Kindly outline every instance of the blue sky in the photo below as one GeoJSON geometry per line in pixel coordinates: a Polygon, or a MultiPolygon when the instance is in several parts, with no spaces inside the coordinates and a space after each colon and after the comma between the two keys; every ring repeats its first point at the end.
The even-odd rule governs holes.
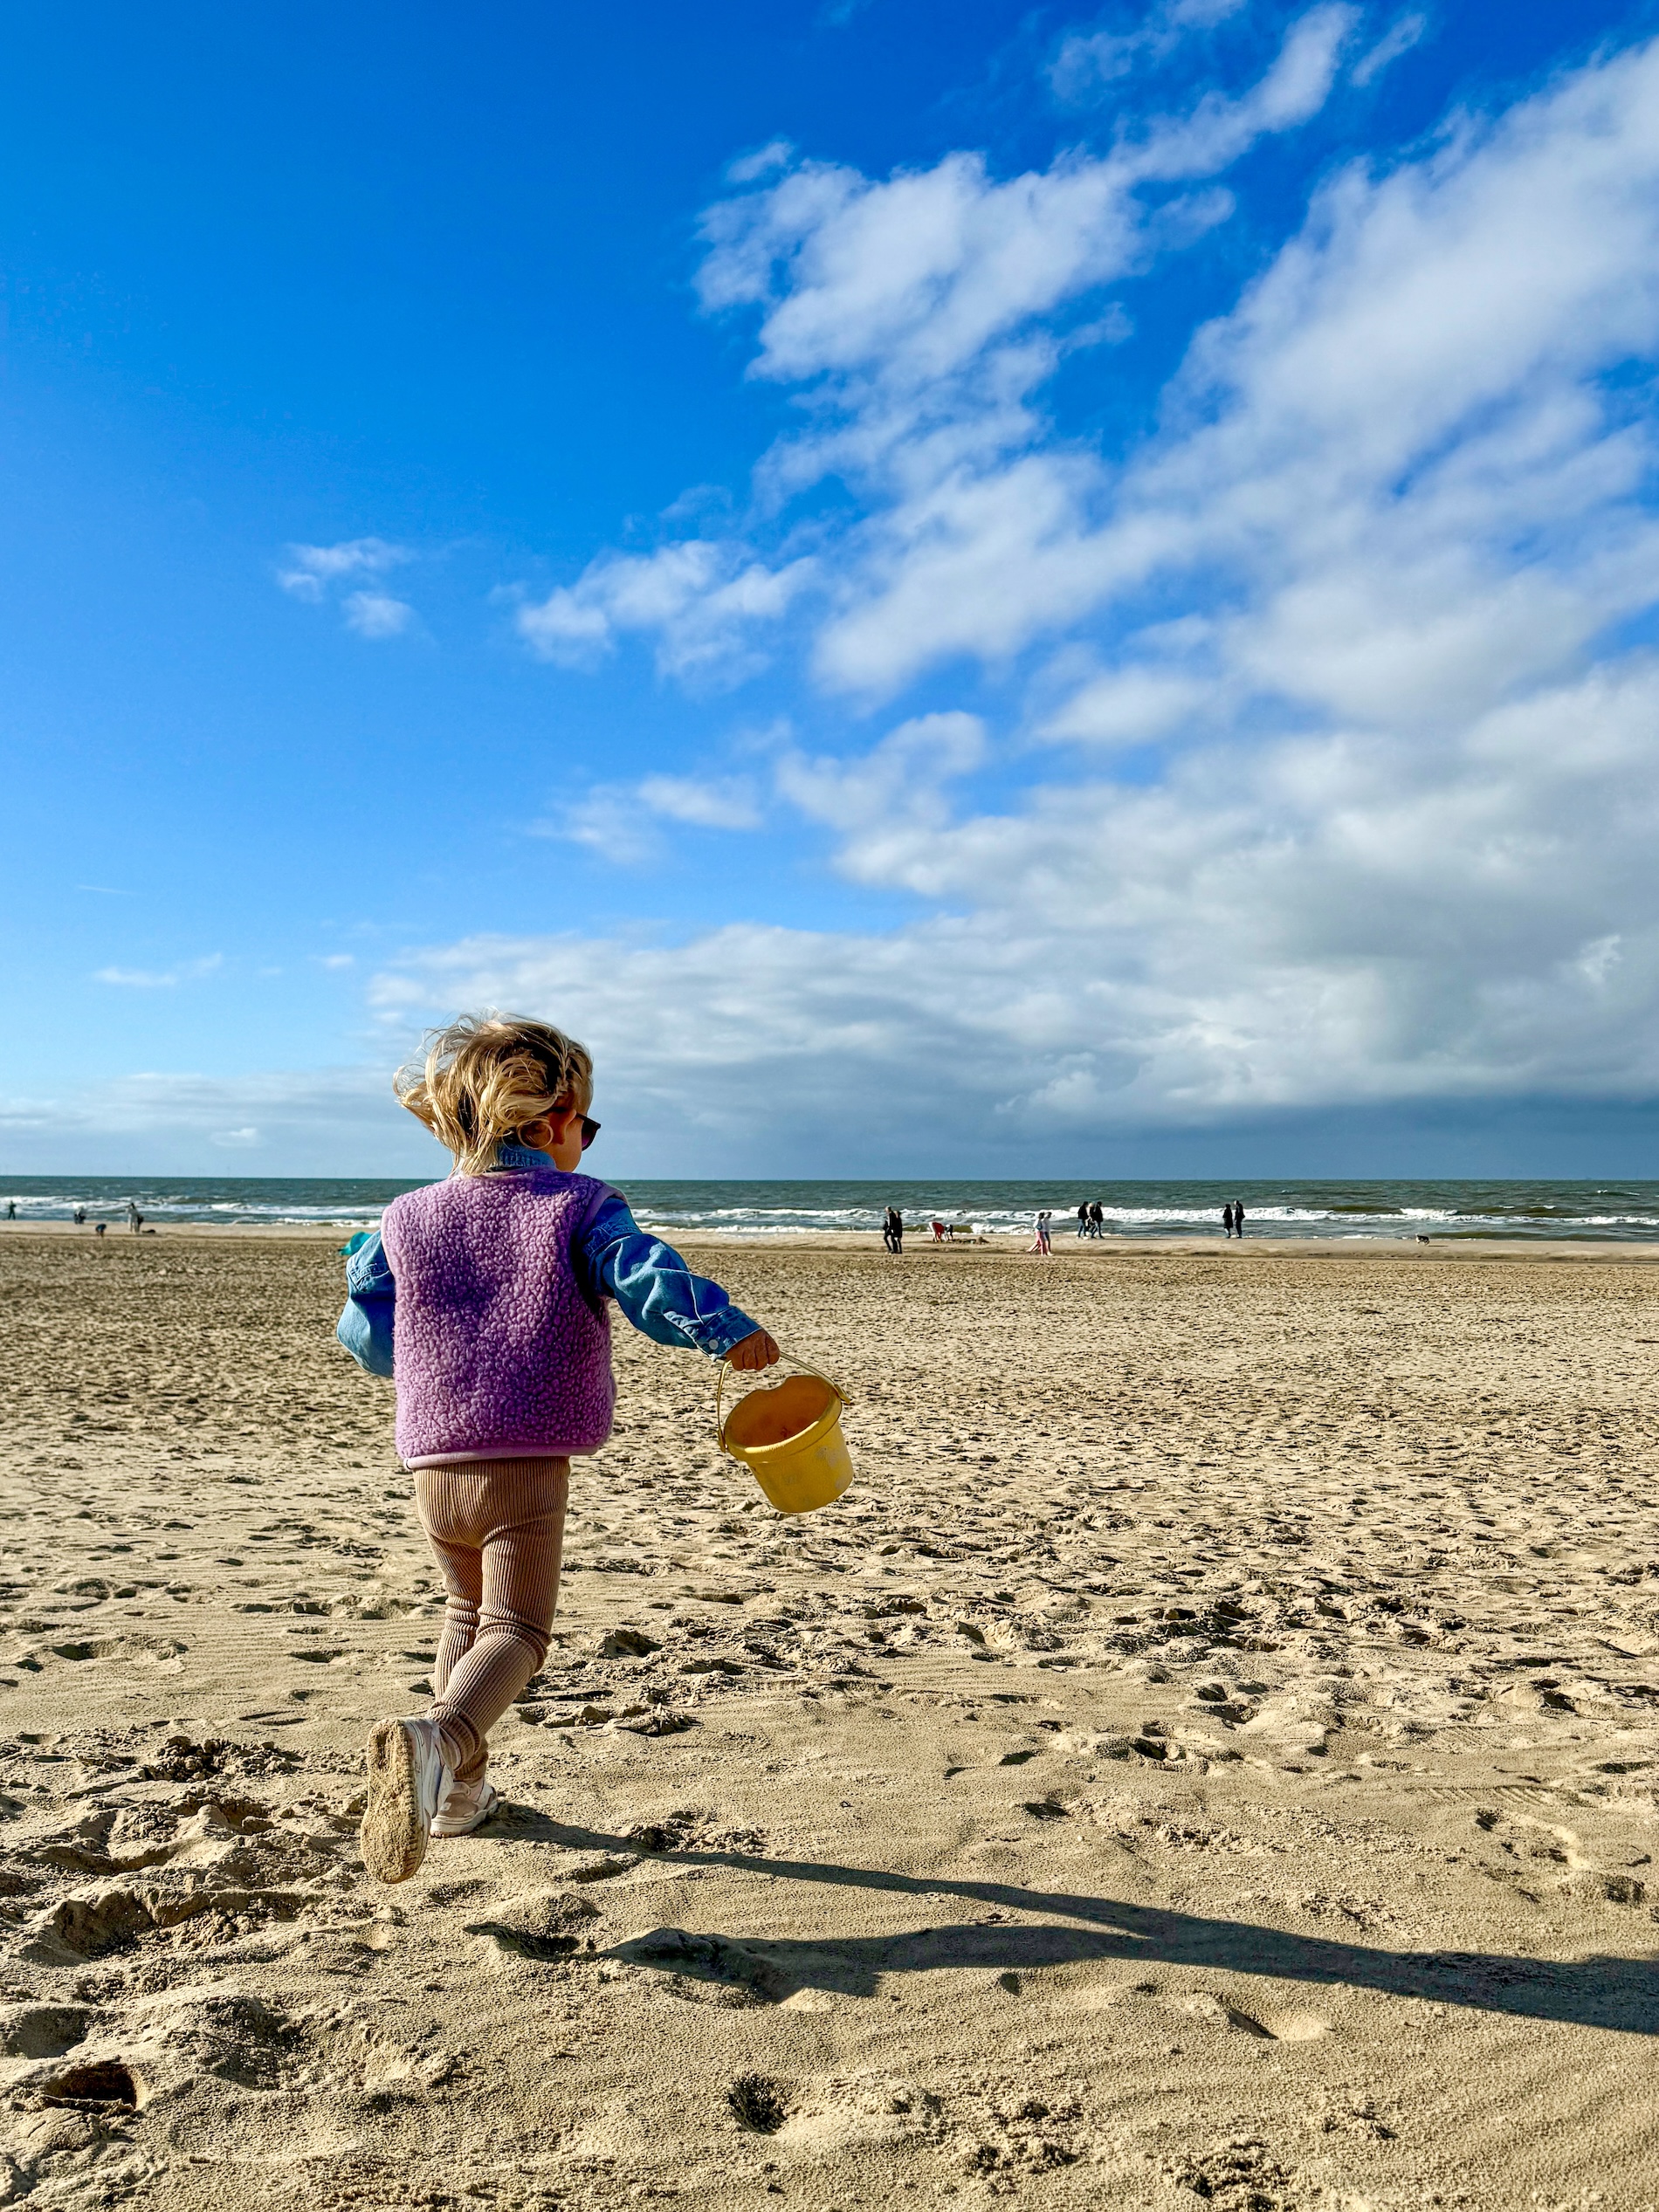
{"type": "Polygon", "coordinates": [[[15,1171],[418,1172],[428,1144],[387,1102],[386,1075],[430,1020],[487,1001],[561,1019],[595,1048],[612,1172],[1650,1171],[1656,1054],[1654,355],[1659,346],[1659,65],[1652,8],[1167,0],[1098,12],[870,1],[853,6],[13,11],[0,33],[3,414],[0,1164],[15,1171]]]}

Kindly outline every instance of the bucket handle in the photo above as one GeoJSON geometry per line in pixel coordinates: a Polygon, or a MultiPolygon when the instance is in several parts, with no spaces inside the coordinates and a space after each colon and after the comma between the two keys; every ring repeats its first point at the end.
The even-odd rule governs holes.
{"type": "MultiPolygon", "coordinates": [[[[781,1358],[800,1371],[823,1382],[844,1408],[853,1403],[842,1388],[820,1370],[792,1355],[782,1353],[781,1358]]],[[[719,1364],[716,1401],[716,1436],[718,1447],[723,1452],[726,1451],[724,1440],[724,1420],[721,1409],[724,1384],[730,1369],[728,1360],[723,1357],[719,1364]]]]}

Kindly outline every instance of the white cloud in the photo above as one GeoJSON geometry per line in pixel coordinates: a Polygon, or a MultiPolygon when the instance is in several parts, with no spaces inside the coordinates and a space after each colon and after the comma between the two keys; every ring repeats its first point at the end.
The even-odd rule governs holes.
{"type": "Polygon", "coordinates": [[[409,549],[374,536],[324,546],[293,544],[287,547],[287,564],[277,571],[278,584],[289,594],[315,605],[342,587],[355,583],[360,587],[345,592],[341,602],[342,619],[352,632],[368,640],[383,640],[403,634],[416,619],[413,607],[381,588],[376,580],[415,557],[409,549]]]}
{"type": "Polygon", "coordinates": [[[1415,12],[1401,16],[1356,63],[1351,72],[1351,80],[1356,86],[1364,87],[1421,41],[1428,28],[1427,16],[1415,12]]]}
{"type": "Polygon", "coordinates": [[[552,821],[538,826],[539,833],[583,846],[616,865],[640,865],[660,857],[665,848],[660,825],[665,821],[694,828],[742,832],[758,828],[763,818],[758,794],[749,778],[719,774],[694,777],[653,774],[630,784],[601,785],[562,807],[552,821]]]}
{"type": "Polygon", "coordinates": [[[1341,3],[1316,6],[1291,27],[1277,59],[1260,82],[1237,99],[1214,93],[1202,99],[1187,119],[1153,125],[1133,151],[1133,161],[1139,178],[1172,180],[1212,175],[1237,161],[1260,137],[1281,133],[1309,120],[1322,108],[1332,89],[1339,55],[1359,18],[1359,9],[1341,3]]]}
{"type": "Polygon", "coordinates": [[[1106,747],[1139,745],[1162,737],[1186,723],[1211,718],[1216,701],[1215,685],[1193,674],[1130,663],[1090,680],[1040,725],[1040,734],[1054,741],[1076,741],[1106,747]]]}
{"type": "Polygon", "coordinates": [[[287,566],[278,570],[279,585],[292,594],[314,602],[322,599],[326,587],[355,578],[375,577],[412,558],[408,550],[375,537],[367,537],[325,546],[293,544],[287,547],[287,566]]]}
{"type": "Polygon", "coordinates": [[[632,631],[656,634],[658,661],[666,673],[685,677],[733,660],[751,623],[777,622],[813,576],[813,563],[801,557],[772,568],[734,544],[697,539],[670,546],[649,556],[606,555],[593,563],[575,586],[556,587],[545,601],[520,608],[515,626],[533,651],[544,659],[574,667],[591,666],[612,649],[620,635],[632,631]]]}
{"type": "Polygon", "coordinates": [[[386,639],[403,634],[416,617],[412,605],[382,592],[365,590],[348,594],[342,605],[346,625],[358,635],[371,640],[386,639]]]}
{"type": "Polygon", "coordinates": [[[643,866],[662,854],[663,842],[658,828],[641,802],[636,787],[601,785],[578,799],[566,803],[549,821],[536,825],[536,833],[582,847],[616,866],[643,866]]]}
{"type": "MultiPolygon", "coordinates": [[[[987,750],[984,725],[977,717],[957,711],[916,718],[898,726],[872,749],[850,756],[808,756],[779,732],[762,741],[769,753],[775,795],[802,816],[843,833],[864,833],[878,841],[890,829],[908,833],[950,820],[949,786],[983,763],[987,750]]],[[[658,773],[629,783],[598,785],[539,828],[540,833],[583,846],[617,865],[638,865],[660,858],[665,848],[662,824],[729,832],[754,831],[767,820],[764,801],[753,777],[746,775],[673,776],[658,773]]],[[[869,877],[878,869],[867,855],[855,862],[847,847],[848,871],[869,877]]]]}
{"type": "Polygon", "coordinates": [[[223,965],[223,955],[216,954],[182,963],[167,971],[148,971],[111,965],[94,972],[93,979],[109,986],[139,989],[171,989],[184,981],[200,979],[214,973],[223,965]]]}
{"type": "Polygon", "coordinates": [[[260,1140],[260,1131],[257,1127],[246,1126],[237,1129],[219,1130],[212,1133],[210,1141],[219,1147],[231,1149],[245,1149],[258,1145],[260,1140]]]}
{"type": "Polygon", "coordinates": [[[1653,351],[1659,292],[1659,63],[1651,49],[1607,60],[1393,173],[1349,169],[1318,196],[1308,223],[1238,307],[1202,333],[1168,397],[1169,429],[1119,470],[1034,432],[1022,449],[895,487],[848,539],[816,664],[828,684],[887,689],[953,656],[1003,659],[1155,584],[1238,605],[1233,652],[1252,681],[1339,711],[1382,711],[1418,679],[1406,668],[1387,684],[1364,677],[1359,664],[1417,658],[1423,692],[1454,669],[1462,712],[1647,601],[1653,548],[1650,517],[1638,500],[1650,451],[1638,409],[1598,377],[1653,351]]]}
{"type": "Polygon", "coordinates": [[[755,374],[782,381],[872,369],[890,384],[919,385],[974,361],[989,340],[1127,264],[1138,238],[1127,176],[1112,161],[1065,161],[1047,172],[995,182],[980,155],[957,152],[930,168],[873,183],[852,171],[806,162],[768,190],[719,204],[705,219],[709,249],[698,279],[708,309],[765,306],[755,374]]]}
{"type": "Polygon", "coordinates": [[[1167,60],[1189,33],[1210,29],[1241,12],[1246,0],[1165,0],[1165,5],[1151,7],[1138,29],[1128,32],[1070,33],[1063,38],[1049,73],[1051,87],[1061,100],[1081,104],[1098,96],[1102,87],[1116,84],[1137,67],[1167,60]]]}
{"type": "MultiPolygon", "coordinates": [[[[1046,170],[995,182],[981,155],[953,152],[927,171],[900,171],[882,182],[823,162],[802,161],[769,188],[716,204],[703,220],[708,251],[699,273],[699,297],[711,312],[756,306],[765,310],[753,374],[781,381],[874,374],[885,387],[916,388],[972,366],[981,368],[986,348],[1086,290],[1143,264],[1160,238],[1139,193],[1145,185],[1209,177],[1236,161],[1260,137],[1290,129],[1315,113],[1331,90],[1337,53],[1357,11],[1325,4],[1293,24],[1279,56],[1262,80],[1236,99],[1208,94],[1184,117],[1157,119],[1100,157],[1063,155],[1046,170]]],[[[1023,386],[1050,363],[1046,344],[1033,356],[993,361],[1023,386]]]]}
{"type": "MultiPolygon", "coordinates": [[[[757,633],[820,590],[840,609],[821,639],[816,667],[828,684],[879,692],[933,652],[1015,649],[1030,626],[1029,592],[1005,606],[1003,583],[1034,556],[1033,587],[1046,605],[1057,580],[1046,547],[1053,532],[1072,537],[1096,491],[1099,470],[1085,457],[1028,451],[1044,434],[1032,398],[1068,351],[1122,339],[1127,320],[1115,302],[1084,320],[1072,312],[1091,292],[1194,242],[1232,210],[1224,190],[1171,191],[1215,176],[1260,140],[1304,122],[1327,98],[1356,10],[1325,3],[1298,18],[1262,79],[1236,96],[1207,93],[1184,114],[1147,120],[1100,155],[1064,153],[1046,169],[997,181],[980,154],[963,151],[879,181],[775,147],[743,172],[760,182],[707,211],[699,291],[707,312],[762,311],[752,374],[804,388],[814,427],[777,445],[758,472],[761,504],[776,506],[831,473],[843,476],[877,511],[825,560],[820,548],[762,554],[745,539],[686,538],[646,555],[601,554],[579,580],[519,611],[518,629],[534,652],[569,666],[594,666],[630,631],[655,638],[658,664],[667,674],[738,677],[752,667],[757,633]],[[893,579],[891,630],[920,620],[913,644],[867,635],[861,608],[897,560],[924,546],[940,553],[922,604],[905,604],[903,579],[893,579]],[[968,534],[977,544],[967,574],[954,574],[949,540],[968,534]]],[[[1100,595],[1092,577],[1052,601],[1060,622],[1100,595]]]]}
{"type": "Polygon", "coordinates": [[[1246,0],[1169,0],[1164,10],[1165,17],[1172,25],[1184,29],[1209,28],[1238,14],[1246,4],[1246,0]]]}
{"type": "Polygon", "coordinates": [[[740,186],[754,182],[788,166],[795,153],[794,146],[788,140],[777,139],[750,155],[737,158],[727,165],[726,174],[729,182],[740,186]]]}
{"type": "Polygon", "coordinates": [[[979,718],[959,711],[919,717],[900,725],[865,754],[853,758],[809,758],[791,750],[780,756],[775,771],[778,792],[809,818],[829,825],[849,837],[843,856],[849,872],[872,880],[879,879],[885,865],[878,857],[895,833],[908,840],[917,832],[933,833],[951,818],[947,787],[981,765],[987,752],[985,726],[979,718]]]}
{"type": "Polygon", "coordinates": [[[691,778],[657,774],[644,778],[637,787],[641,803],[657,816],[691,826],[738,831],[754,829],[761,825],[762,815],[752,784],[742,779],[727,777],[691,778]]]}

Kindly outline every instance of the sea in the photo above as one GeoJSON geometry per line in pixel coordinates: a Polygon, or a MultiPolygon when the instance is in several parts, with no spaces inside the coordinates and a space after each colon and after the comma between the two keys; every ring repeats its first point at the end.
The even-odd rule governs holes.
{"type": "MultiPolygon", "coordinates": [[[[801,1232],[866,1233],[878,1230],[884,1207],[896,1206],[912,1231],[935,1219],[983,1233],[1029,1233],[1036,1210],[1052,1208],[1058,1234],[1072,1230],[1078,1202],[1098,1199],[1107,1236],[1174,1237],[1220,1231],[1220,1208],[1230,1199],[1243,1204],[1247,1233],[1279,1238],[1323,1237],[1572,1239],[1587,1240],[1659,1240],[1659,1181],[940,1181],[623,1180],[639,1220],[667,1233],[704,1230],[758,1240],[801,1232]]],[[[416,1181],[345,1178],[17,1177],[0,1180],[0,1218],[13,1206],[17,1222],[71,1219],[80,1206],[89,1221],[126,1222],[129,1201],[152,1223],[323,1226],[348,1233],[376,1225],[382,1206],[416,1181]]]]}

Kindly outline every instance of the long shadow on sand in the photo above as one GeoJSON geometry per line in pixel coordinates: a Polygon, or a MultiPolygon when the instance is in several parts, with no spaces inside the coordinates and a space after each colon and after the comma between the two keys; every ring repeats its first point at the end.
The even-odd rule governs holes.
{"type": "MultiPolygon", "coordinates": [[[[1400,1952],[1086,1895],[1043,1892],[999,1882],[912,1877],[877,1869],[672,1846],[645,1854],[658,1861],[753,1872],[780,1879],[971,1903],[997,1913],[1049,1915],[1041,1921],[944,1923],[882,1936],[795,1940],[657,1929],[618,1946],[608,1954],[778,2002],[805,1987],[851,1995],[872,1995],[884,1975],[955,1968],[1022,1972],[1090,1961],[1194,1967],[1313,1985],[1360,1987],[1515,2016],[1646,2034],[1659,2032],[1659,1960],[1600,1955],[1573,1962],[1456,1952],[1400,1952]]],[[[559,1824],[525,1808],[507,1808],[502,1828],[514,1838],[635,1859],[642,1855],[630,1839],[559,1824]]]]}

